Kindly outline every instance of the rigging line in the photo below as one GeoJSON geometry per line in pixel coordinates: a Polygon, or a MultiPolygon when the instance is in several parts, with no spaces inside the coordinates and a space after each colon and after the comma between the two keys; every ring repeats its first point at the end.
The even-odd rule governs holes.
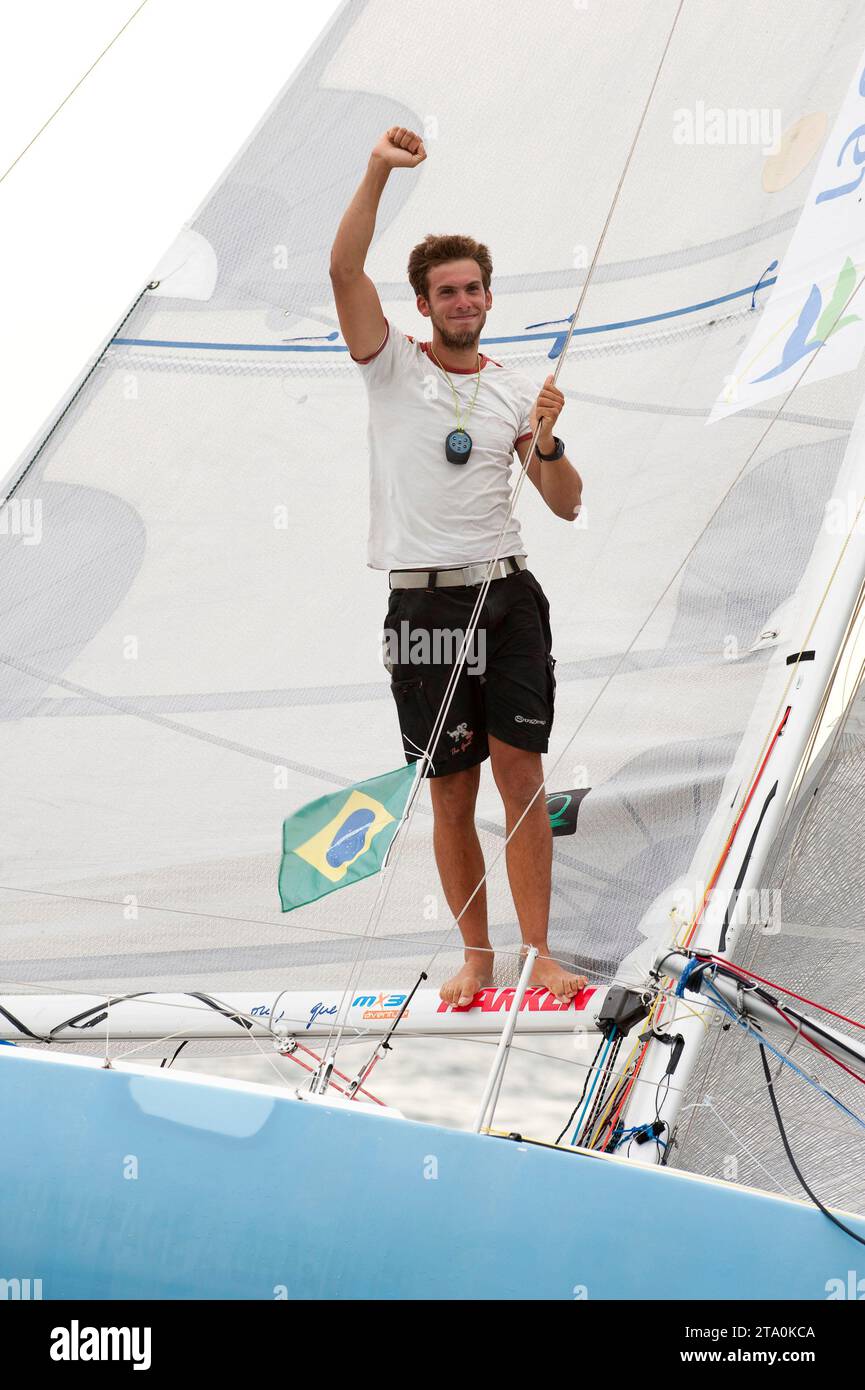
{"type": "MultiPolygon", "coordinates": [[[[267,1038],[272,1041],[275,1035],[269,1023],[263,1023],[261,1019],[246,1015],[242,1011],[231,1009],[222,1001],[215,997],[208,1003],[218,1006],[218,1011],[231,1017],[236,1021],[248,1022],[250,1026],[243,1031],[243,1037],[251,1041],[278,1076],[281,1085],[290,1089],[291,1085],[286,1075],[280,1070],[272,1053],[266,1050],[254,1028],[259,1027],[267,1038]]],[[[163,1044],[184,1037],[184,1030],[177,1029],[156,1039],[147,1040],[143,1045],[135,1048],[127,1048],[121,1053],[116,1053],[114,1060],[124,1060],[163,1044]]],[[[139,997],[138,1002],[156,1002],[139,997]]],[[[76,1040],[61,1040],[74,1046],[76,1040]]],[[[179,1005],[175,1007],[193,1008],[191,1005],[179,1005]]],[[[303,1020],[287,1020],[291,1022],[303,1023],[303,1020]]]]}
{"type": "MultiPolygon", "coordinates": [[[[592,1147],[599,1142],[605,1129],[609,1130],[603,1149],[605,1150],[612,1137],[613,1130],[638,1077],[648,1051],[649,1039],[642,1041],[638,1036],[622,1071],[620,1078],[609,1099],[607,1109],[592,1137],[592,1147]],[[620,1090],[624,1092],[611,1118],[608,1118],[610,1110],[616,1101],[620,1090]],[[639,1054],[634,1062],[632,1071],[625,1085],[631,1060],[639,1050],[639,1054]]],[[[654,1033],[656,1026],[655,1019],[656,1013],[659,1021],[662,1015],[665,1001],[660,994],[656,998],[646,1020],[646,1026],[654,1033]]]]}
{"type": "Polygon", "coordinates": [[[691,1107],[695,1114],[699,1108],[707,1108],[713,1112],[718,1120],[731,1137],[738,1143],[745,1152],[770,1179],[779,1188],[789,1197],[795,1200],[793,1192],[788,1189],[781,1180],[773,1175],[730,1125],[728,1125],[709,1097],[704,1097],[703,1101],[691,1107]]]}
{"type": "MultiPolygon", "coordinates": [[[[245,1035],[251,1040],[258,1049],[261,1055],[268,1063],[271,1069],[275,1072],[279,1079],[280,1085],[291,1090],[291,1084],[278,1065],[272,1051],[266,1050],[263,1044],[256,1035],[254,1028],[249,1028],[245,1035]]],[[[271,1038],[273,1031],[269,1030],[271,1038]]]]}
{"type": "MultiPolygon", "coordinates": [[[[74,1026],[81,1031],[81,1041],[88,1041],[84,1029],[96,1026],[100,1020],[94,1019],[85,1025],[84,1020],[104,1009],[107,1016],[110,1009],[134,999],[136,1003],[161,1009],[166,1007],[164,997],[157,994],[136,993],[113,995],[97,1005],[92,1005],[81,1012],[52,1025],[48,1033],[41,1035],[31,1032],[27,1026],[4,1007],[0,1006],[0,1016],[5,1017],[21,1033],[46,1044],[75,1044],[79,1039],[59,1038],[55,1036],[59,1030],[74,1026]]],[[[208,1007],[238,1025],[243,1038],[255,1039],[260,1035],[272,1039],[276,1037],[271,1021],[273,1010],[266,1020],[229,1005],[216,996],[187,992],[170,1005],[172,1011],[187,1011],[202,1014],[208,1007]],[[197,1004],[182,1002],[187,999],[198,1000],[197,1004]]],[[[57,996],[54,985],[24,982],[24,988],[44,992],[49,998],[57,996]]],[[[305,1029],[309,1018],[283,1014],[279,1021],[305,1029]]],[[[169,1040],[175,1037],[190,1036],[183,1028],[177,1028],[155,1040],[169,1040]]],[[[77,990],[65,991],[73,997],[79,995],[84,999],[93,999],[93,991],[77,990]]],[[[367,1031],[352,1025],[358,1039],[368,1039],[367,1031]]],[[[148,1039],[145,1046],[150,1046],[154,1040],[148,1039]]],[[[14,981],[17,986],[22,988],[22,982],[14,981]]]]}
{"type": "MultiPolygon", "coordinates": [[[[591,1126],[583,1137],[585,1147],[593,1148],[606,1127],[609,1115],[616,1102],[618,1097],[629,1078],[636,1079],[639,1069],[637,1062],[638,1054],[645,1051],[647,1044],[636,1037],[630,1051],[622,1064],[615,1082],[609,1094],[605,1099],[604,1106],[593,1118],[591,1126]],[[637,1071],[633,1070],[637,1065],[637,1071]]],[[[653,1017],[658,1007],[657,999],[645,1022],[651,1027],[653,1017]]]]}
{"type": "MultiPolygon", "coordinates": [[[[492,573],[499,556],[504,537],[528,471],[528,465],[533,456],[541,425],[539,417],[514,486],[509,507],[500,531],[494,555],[490,561],[474,607],[426,749],[426,755],[429,760],[444,727],[455,692],[491,581],[492,573]]],[[[684,0],[680,0],[611,201],[573,314],[553,374],[554,386],[564,362],[627,174],[657,86],[662,68],[684,5],[684,0]]],[[[409,823],[422,779],[418,778],[410,795],[401,830],[409,823]]],[[[543,781],[504,843],[502,849],[494,862],[498,861],[519,825],[544,786],[543,781]]],[[[449,936],[487,877],[486,871],[448,933],[449,936]]],[[[373,931],[383,911],[387,895],[386,887],[373,931]]],[[[399,846],[395,835],[391,848],[397,843],[397,857],[399,846]]],[[[337,1048],[341,1032],[337,1036],[337,1048]]],[[[435,951],[432,960],[439,954],[435,951]]]]}
{"type": "MultiPolygon", "coordinates": [[[[100,365],[110,346],[110,337],[104,345],[60,412],[35,452],[14,480],[8,483],[8,489],[4,497],[0,498],[0,513],[39,458],[48,443],[93,374],[100,365]]],[[[151,280],[140,292],[124,315],[119,326],[126,322],[133,313],[146,293],[159,283],[151,280]]],[[[50,676],[51,683],[62,685],[67,684],[57,676],[50,676]]],[[[14,661],[0,656],[7,664],[16,665],[14,661]]],[[[26,671],[26,666],[20,668],[26,671]]]]}
{"type": "Polygon", "coordinates": [[[725,971],[738,972],[788,997],[829,1014],[833,1017],[861,1030],[865,1030],[865,1023],[858,1022],[828,1007],[790,990],[776,983],[759,976],[746,968],[717,955],[713,954],[709,957],[725,971]]]}
{"type": "MultiPolygon", "coordinates": [[[[719,1051],[724,1035],[723,1028],[717,1028],[708,1049],[705,1049],[705,1042],[700,1054],[700,1060],[705,1054],[705,1061],[703,1065],[702,1078],[698,1086],[695,1075],[694,1081],[695,1089],[702,1089],[707,1083],[707,1079],[712,1069],[715,1058],[719,1051]]],[[[684,1151],[687,1146],[698,1109],[698,1102],[688,1107],[682,1107],[690,1110],[685,1131],[679,1142],[680,1152],[684,1151]]],[[[705,1095],[700,1105],[708,1102],[705,1095]]],[[[710,1026],[706,1024],[707,1034],[710,1026]]],[[[714,1004],[709,1001],[714,1009],[714,1004]]]]}
{"type": "MultiPolygon", "coordinates": [[[[403,1035],[413,1041],[421,1041],[450,1042],[473,1045],[496,1049],[500,1043],[497,1036],[470,1035],[428,1032],[403,1035]]],[[[557,1063],[590,1071],[593,1064],[585,1060],[565,1056],[555,1052],[545,1052],[513,1041],[510,1050],[546,1061],[557,1063]]],[[[343,1045],[347,1047],[366,1040],[366,1035],[346,1039],[343,1045]]],[[[579,1105],[579,1100],[571,1116],[574,1116],[579,1105]]],[[[650,1085],[653,1083],[639,1081],[638,1084],[650,1085]]],[[[570,1127],[570,1118],[565,1128],[570,1127]]],[[[246,1054],[237,1054],[240,1058],[246,1054]]],[[[604,1041],[602,1037],[600,1047],[604,1041]]],[[[555,1035],[561,1037],[565,1035],[555,1035]]]]}
{"type": "MultiPolygon", "coordinates": [[[[295,1052],[300,1051],[313,1058],[320,1066],[324,1059],[314,1051],[293,1038],[294,1048],[287,1052],[280,1049],[280,1056],[297,1062],[308,1071],[315,1070],[295,1056],[295,1052]]],[[[334,1083],[335,1088],[352,1100],[355,1094],[366,1096],[371,1101],[380,1106],[386,1106],[385,1102],[374,1096],[359,1085],[354,1093],[348,1092],[334,1083]]],[[[333,1074],[350,1086],[351,1078],[334,1068],[333,1074]]]]}
{"type": "MultiPolygon", "coordinates": [[[[355,989],[355,983],[369,959],[369,954],[383,910],[391,879],[392,869],[391,856],[396,846],[398,854],[401,835],[407,830],[428,756],[426,752],[416,761],[414,779],[400,819],[388,846],[379,873],[375,896],[356,947],[354,959],[349,968],[336,1014],[332,1019],[323,1052],[325,1056],[335,1059],[348,1019],[348,1008],[347,1003],[355,989]]],[[[418,988],[419,979],[413,988],[418,988]]]]}
{"type": "Polygon", "coordinates": [[[860,1128],[865,1130],[865,1119],[852,1110],[830,1091],[796,1064],[784,1053],[732,1009],[714,987],[709,979],[704,979],[705,988],[714,995],[719,1007],[749,1036],[768,1049],[777,1058],[816,1091],[825,1097],[860,1128]]]}
{"type": "MultiPolygon", "coordinates": [[[[241,925],[259,925],[276,929],[286,925],[281,922],[175,907],[146,904],[138,902],[137,910],[192,917],[241,925]]],[[[7,891],[28,896],[48,897],[62,901],[98,904],[123,908],[129,905],[123,901],[98,897],[24,888],[14,885],[0,884],[0,892],[7,891]]],[[[353,939],[361,937],[362,933],[344,929],[327,928],[322,926],[302,925],[298,922],[293,922],[289,930],[307,932],[313,935],[325,935],[353,939]]],[[[404,942],[409,945],[416,944],[414,936],[388,933],[386,941],[404,942]]],[[[519,952],[517,948],[498,947],[497,952],[501,955],[518,957],[519,952]]]]}
{"type": "MultiPolygon", "coordinates": [[[[684,2],[680,1],[615,189],[582,287],[576,308],[569,320],[569,325],[553,374],[554,386],[564,362],[592,280],[620,194],[636,148],[684,2]]],[[[509,509],[501,528],[494,556],[489,563],[488,571],[479,593],[466,634],[427,747],[428,753],[434,748],[444,726],[456,686],[491,580],[492,570],[499,557],[501,545],[528,471],[528,464],[533,456],[541,426],[539,418],[537,423],[513,490],[509,509]]]]}
{"type": "Polygon", "coordinates": [[[0,177],[1,184],[9,174],[47,128],[86,79],[140,12],[145,6],[148,0],[143,0],[80,78],[34,135],[25,147],[20,152],[0,177]]]}
{"type": "Polygon", "coordinates": [[[838,1066],[846,1073],[861,1084],[865,1084],[865,1076],[854,1070],[840,1059],[830,1052],[815,1039],[802,1032],[803,1019],[799,1018],[795,1013],[788,1017],[787,1011],[774,1004],[774,1011],[794,1030],[794,1036],[790,1045],[790,1051],[797,1040],[799,1040],[813,1047],[828,1060],[838,1066]]]}
{"type": "Polygon", "coordinates": [[[160,1064],[160,1068],[170,1069],[176,1059],[182,1050],[187,1046],[188,1040],[184,1040],[178,1045],[169,1062],[164,1056],[160,1064]]]}
{"type": "MultiPolygon", "coordinates": [[[[296,1063],[305,1071],[315,1074],[319,1070],[295,1055],[294,1052],[279,1054],[286,1059],[296,1063]]],[[[354,1099],[343,1086],[339,1085],[337,1081],[332,1081],[331,1084],[335,1090],[349,1099],[354,1099]]],[[[359,1092],[368,1097],[370,1101],[380,1106],[387,1106],[385,1102],[374,1096],[369,1092],[363,1090],[359,1092]]],[[[323,1059],[310,1049],[303,1049],[321,1066],[323,1059]]],[[[338,1077],[342,1080],[348,1082],[349,1078],[342,1073],[334,1069],[333,1075],[338,1077]]]]}
{"type": "MultiPolygon", "coordinates": [[[[289,1089],[293,1089],[290,1082],[278,1065],[272,1051],[266,1050],[263,1044],[255,1034],[254,1028],[250,1028],[246,1034],[254,1043],[262,1056],[276,1073],[282,1085],[289,1089]]],[[[269,1020],[268,1034],[272,1041],[275,1036],[269,1020]]],[[[305,1064],[300,1063],[303,1067],[305,1064]]]]}
{"type": "Polygon", "coordinates": [[[612,1082],[613,1088],[618,1085],[619,1075],[615,1069],[621,1049],[623,1039],[620,1035],[612,1052],[601,1068],[601,1083],[591,1108],[587,1105],[581,1115],[571,1141],[572,1146],[580,1142],[580,1137],[592,1132],[596,1126],[598,1118],[609,1092],[612,1082]]]}
{"type": "MultiPolygon", "coordinates": [[[[115,1039],[115,1045],[118,1049],[122,1042],[138,1042],[137,1046],[125,1047],[123,1051],[116,1050],[113,1061],[124,1061],[128,1059],[161,1047],[165,1044],[180,1040],[190,1041],[188,1035],[181,1028],[168,1033],[142,1041],[135,1039],[115,1039]]],[[[81,1039],[57,1039],[47,1038],[40,1040],[53,1049],[62,1049],[66,1048],[73,1050],[89,1041],[86,1037],[81,1039]]]]}
{"type": "MultiPolygon", "coordinates": [[[[53,1025],[50,1033],[44,1037],[30,1032],[27,1026],[0,1003],[0,1017],[4,1017],[21,1033],[47,1043],[54,1041],[68,1042],[72,1039],[54,1039],[53,1034],[66,1027],[87,1028],[94,1027],[98,1019],[84,1025],[80,1020],[134,999],[137,1004],[149,1005],[158,1009],[170,1008],[174,1011],[187,1010],[198,1013],[204,1012],[200,1004],[209,1002],[213,1009],[212,1000],[207,1001],[202,991],[171,995],[171,1005],[166,1004],[164,994],[153,992],[151,996],[146,993],[112,995],[97,1005],[86,1008],[81,1014],[53,1025]],[[183,1003],[184,999],[198,999],[199,1005],[183,1003]]],[[[269,1022],[247,1013],[242,1008],[226,1006],[215,1010],[245,1029],[244,1036],[252,1036],[257,1026],[265,1036],[275,1036],[269,1022]]],[[[28,998],[30,991],[49,1000],[58,998],[56,984],[21,980],[5,981],[10,986],[28,991],[28,995],[18,998],[28,998]]],[[[305,1029],[309,1024],[308,1015],[296,1016],[283,1013],[279,1021],[305,1029]]],[[[93,990],[65,989],[62,998],[80,996],[82,1000],[91,1000],[94,996],[93,990]]],[[[352,1029],[361,1038],[370,1037],[368,1031],[353,1024],[352,1029]]],[[[2,995],[0,999],[8,1000],[9,995],[2,995]]],[[[281,991],[278,1001],[286,991],[281,991]]]]}
{"type": "MultiPolygon", "coordinates": [[[[640,1057],[618,1076],[615,1084],[606,1097],[603,1109],[599,1108],[590,1125],[583,1134],[583,1146],[593,1150],[604,1150],[612,1139],[622,1107],[626,1098],[637,1079],[644,1060],[645,1043],[640,1057]],[[606,1134],[606,1142],[601,1146],[601,1141],[606,1134]]],[[[652,1082],[645,1082],[648,1086],[652,1087],[652,1082]]]]}
{"type": "MultiPolygon", "coordinates": [[[[818,1120],[812,1109],[808,1109],[805,1114],[797,1114],[797,1122],[819,1146],[824,1147],[828,1139],[850,1142],[849,1121],[842,1115],[839,1124],[824,1116],[818,1120]]],[[[762,1093],[762,1082],[755,1074],[749,1077],[747,1084],[737,1085],[719,1095],[718,1099],[732,1115],[742,1115],[745,1110],[752,1111],[755,1098],[762,1093]]],[[[691,1110],[699,1111],[703,1101],[692,1103],[691,1110]]],[[[707,1099],[712,1100],[714,1093],[710,1092],[707,1099]]],[[[756,1054],[753,1054],[755,1068],[757,1064],[756,1054]]],[[[748,1039],[742,1038],[742,1043],[747,1043],[748,1039]]]]}
{"type": "Polygon", "coordinates": [[[767,1087],[775,1118],[786,1154],[795,1174],[801,1185],[811,1200],[832,1223],[861,1245],[865,1245],[865,1239],[843,1223],[826,1207],[809,1186],[802,1174],[793,1155],[786,1132],[775,1093],[774,1086],[769,1068],[764,1045],[760,1044],[760,1053],[767,1087]]]}
{"type": "Polygon", "coordinates": [[[571,1147],[576,1143],[582,1124],[583,1116],[591,1101],[594,1090],[603,1072],[607,1057],[614,1043],[614,1036],[612,1032],[602,1045],[603,1051],[597,1064],[593,1066],[586,1078],[587,1084],[591,1075],[592,1077],[591,1086],[586,1096],[584,1087],[585,1102],[583,1110],[577,1122],[571,1142],[571,1147]]]}
{"type": "Polygon", "coordinates": [[[362,1083],[371,1075],[372,1070],[391,1048],[390,1041],[403,1017],[408,1014],[409,1007],[421,983],[427,979],[426,975],[422,972],[409,992],[404,999],[395,1018],[381,1040],[377,1044],[366,1064],[361,1067],[356,1076],[350,1083],[349,1098],[353,1098],[354,1094],[362,1089],[362,1083]]]}

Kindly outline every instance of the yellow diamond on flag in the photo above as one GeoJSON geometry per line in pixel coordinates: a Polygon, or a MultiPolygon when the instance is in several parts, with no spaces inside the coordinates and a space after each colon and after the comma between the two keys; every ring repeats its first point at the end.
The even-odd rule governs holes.
{"type": "Polygon", "coordinates": [[[283,850],[279,872],[279,895],[283,911],[290,911],[343,887],[381,871],[403,820],[409,795],[416,780],[417,766],[413,760],[402,767],[327,794],[300,808],[283,821],[283,850]]]}
{"type": "Polygon", "coordinates": [[[339,883],[346,875],[351,865],[368,851],[376,835],[396,818],[378,801],[355,789],[346,799],[338,813],[312,837],[293,851],[333,883],[339,883]]]}

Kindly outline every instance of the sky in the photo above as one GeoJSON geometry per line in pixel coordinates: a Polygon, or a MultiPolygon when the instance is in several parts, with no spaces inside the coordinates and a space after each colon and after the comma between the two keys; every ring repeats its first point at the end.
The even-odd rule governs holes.
{"type": "Polygon", "coordinates": [[[3,295],[0,340],[0,480],[42,427],[69,386],[146,283],[153,268],[339,7],[337,0],[174,0],[107,0],[70,5],[69,0],[32,0],[0,10],[0,177],[0,226],[3,295]],[[61,110],[27,149],[28,144],[66,98],[61,110]]]}

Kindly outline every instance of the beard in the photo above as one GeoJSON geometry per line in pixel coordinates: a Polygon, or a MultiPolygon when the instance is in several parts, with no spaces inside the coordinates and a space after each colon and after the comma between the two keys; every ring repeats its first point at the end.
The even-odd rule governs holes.
{"type": "Polygon", "coordinates": [[[477,348],[481,333],[486,321],[486,311],[481,309],[479,318],[471,320],[471,324],[460,330],[455,326],[455,320],[441,320],[431,315],[431,321],[438,332],[443,346],[452,350],[460,350],[473,347],[477,348]]]}

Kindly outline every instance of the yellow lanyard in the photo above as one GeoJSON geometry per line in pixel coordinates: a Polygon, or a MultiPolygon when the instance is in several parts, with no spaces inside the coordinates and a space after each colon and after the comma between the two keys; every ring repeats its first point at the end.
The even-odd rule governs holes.
{"type": "MultiPolygon", "coordinates": [[[[457,429],[461,430],[464,426],[460,418],[460,400],[449,374],[443,367],[430,345],[430,352],[437,364],[445,375],[451,388],[454,398],[457,429]]],[[[480,354],[478,354],[477,380],[473,397],[465,422],[468,423],[476,401],[479,388],[481,368],[480,361],[480,354]]]]}

